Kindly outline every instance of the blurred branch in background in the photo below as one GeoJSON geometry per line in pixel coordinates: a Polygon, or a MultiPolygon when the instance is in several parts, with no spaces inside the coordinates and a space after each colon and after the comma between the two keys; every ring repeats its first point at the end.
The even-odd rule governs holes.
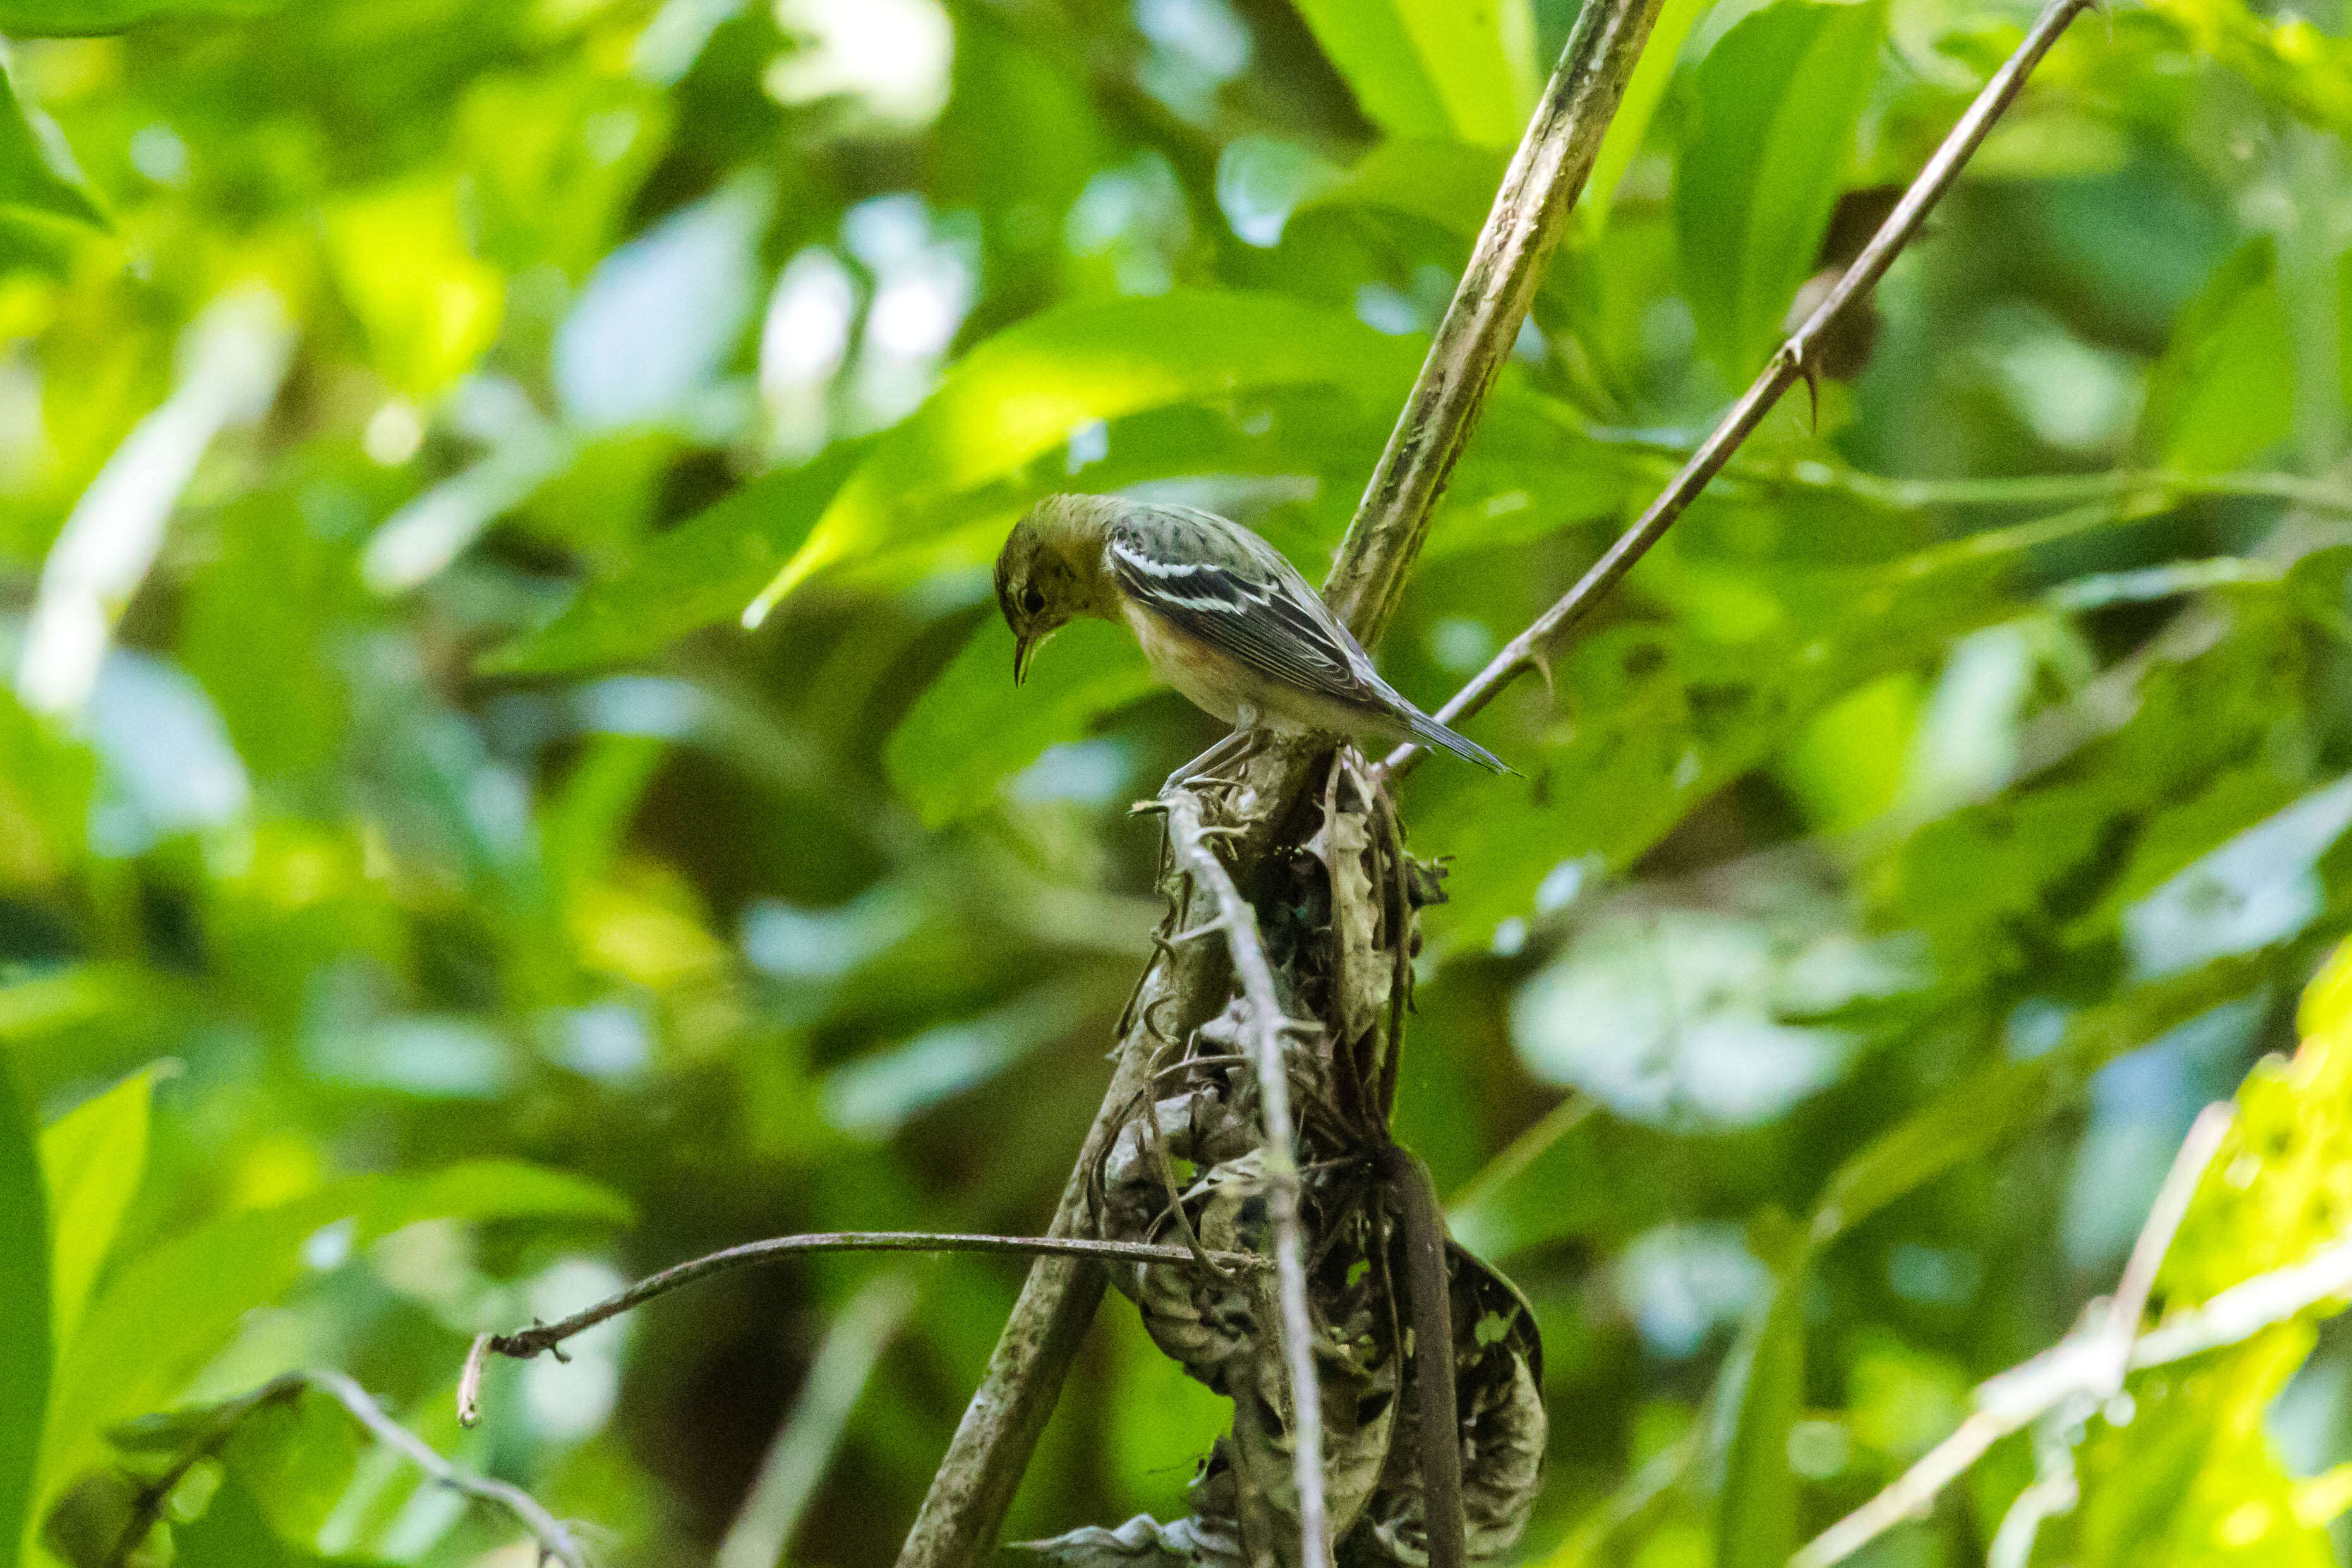
{"type": "Polygon", "coordinates": [[[911,1275],[892,1272],[868,1282],[835,1315],[786,1420],[762,1460],[758,1477],[713,1558],[714,1568],[774,1568],[786,1562],[793,1538],[840,1447],[856,1405],[886,1347],[898,1334],[919,1300],[920,1290],[911,1275]]]}
{"type": "MultiPolygon", "coordinates": [[[[1848,311],[1863,303],[1924,222],[2021,89],[2030,73],[2090,0],[2051,0],[2017,47],[1975,98],[1856,258],[1800,328],[1785,342],[1670,484],[1564,596],[1519,633],[1436,712],[1446,724],[1479,711],[1515,677],[1530,667],[1546,670],[1562,638],[1664,534],[1763,422],[1781,396],[1801,378],[1817,390],[1819,346],[1848,311]]],[[[1400,778],[1414,765],[1421,748],[1406,744],[1394,749],[1380,766],[1386,777],[1400,778]]]]}
{"type": "Polygon", "coordinates": [[[335,1370],[314,1369],[283,1374],[247,1394],[205,1412],[200,1430],[174,1460],[137,1495],[130,1519],[106,1559],[106,1568],[119,1568],[133,1560],[164,1514],[174,1492],[194,1469],[220,1455],[250,1419],[314,1391],[329,1396],[375,1439],[410,1461],[440,1487],[505,1510],[528,1530],[543,1561],[551,1559],[570,1568],[590,1568],[588,1557],[570,1528],[519,1487],[457,1467],[389,1415],[354,1379],[335,1370]]]}
{"type": "MultiPolygon", "coordinates": [[[[2185,1141],[2113,1298],[2091,1304],[2076,1331],[2049,1351],[1979,1385],[1971,1397],[1976,1409],[1958,1428],[1868,1503],[1824,1531],[1792,1557],[1790,1568],[1833,1568],[1904,1520],[1923,1517],[1944,1488],[1980,1459],[2000,1439],[2048,1418],[2074,1430],[2121,1391],[2125,1373],[2168,1364],[2242,1341],[2332,1299],[2352,1294],[2352,1237],[2327,1245],[2300,1263],[2253,1277],[2143,1331],[2134,1307],[2144,1307],[2159,1262],[2230,1123],[2229,1107],[2218,1105],[2200,1117],[2185,1141]]],[[[2017,1500],[2021,1527],[2014,1535],[2006,1521],[2000,1530],[2021,1564],[2031,1552],[2033,1523],[2072,1506],[2074,1483],[2070,1464],[2060,1475],[2043,1478],[2017,1500]]]]}

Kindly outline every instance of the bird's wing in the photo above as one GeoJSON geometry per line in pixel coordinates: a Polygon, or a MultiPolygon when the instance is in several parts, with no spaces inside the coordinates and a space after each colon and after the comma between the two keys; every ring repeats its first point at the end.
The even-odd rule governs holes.
{"type": "Polygon", "coordinates": [[[1267,678],[1340,701],[1386,708],[1389,694],[1358,645],[1287,561],[1257,536],[1225,520],[1188,508],[1152,506],[1120,520],[1110,528],[1106,553],[1118,586],[1138,603],[1267,678]]]}

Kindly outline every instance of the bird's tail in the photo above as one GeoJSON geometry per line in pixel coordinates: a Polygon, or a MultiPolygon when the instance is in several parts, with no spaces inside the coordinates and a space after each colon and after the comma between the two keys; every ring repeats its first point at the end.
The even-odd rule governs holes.
{"type": "Polygon", "coordinates": [[[1509,773],[1514,771],[1494,754],[1425,714],[1412,710],[1407,720],[1407,726],[1415,739],[1498,773],[1509,773]]]}

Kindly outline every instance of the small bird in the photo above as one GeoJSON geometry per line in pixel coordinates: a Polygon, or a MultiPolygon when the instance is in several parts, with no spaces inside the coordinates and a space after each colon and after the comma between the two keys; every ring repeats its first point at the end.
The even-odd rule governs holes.
{"type": "Polygon", "coordinates": [[[997,561],[993,584],[1001,609],[1016,639],[1014,679],[1021,683],[1038,647],[1071,618],[1087,615],[1122,624],[1135,636],[1155,674],[1200,708],[1240,731],[1171,776],[1171,785],[1199,773],[1253,731],[1407,740],[1428,743],[1501,773],[1510,771],[1497,757],[1425,714],[1382,679],[1360,646],[1291,563],[1267,542],[1238,523],[1201,510],[1108,497],[1058,495],[1044,499],[1014,526],[997,561]]]}

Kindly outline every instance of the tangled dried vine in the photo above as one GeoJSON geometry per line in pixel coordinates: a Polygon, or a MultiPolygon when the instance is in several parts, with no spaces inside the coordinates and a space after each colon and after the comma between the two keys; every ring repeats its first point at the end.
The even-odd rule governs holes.
{"type": "MultiPolygon", "coordinates": [[[[1453,1563],[1499,1553],[1517,1539],[1536,1497],[1544,1447],[1539,1342],[1527,1304],[1502,1276],[1447,1242],[1423,1173],[1388,1136],[1420,906],[1437,897],[1437,872],[1408,857],[1393,811],[1352,751],[1333,758],[1294,854],[1263,866],[1248,898],[1223,1009],[1181,1031],[1144,1014],[1150,1068],[1087,1178],[1090,1219],[1103,1239],[1235,1253],[1280,1248],[1282,1163],[1293,1149],[1304,1311],[1285,1313],[1276,1279],[1155,1263],[1117,1264],[1110,1274],[1161,1350],[1234,1406],[1232,1427],[1205,1458],[1192,1489],[1192,1515],[1166,1525],[1144,1518],[1034,1544],[1050,1557],[1078,1565],[1129,1561],[1147,1549],[1206,1566],[1312,1560],[1326,1538],[1340,1565],[1453,1563]],[[1288,1140],[1265,1137],[1269,1081],[1255,1069],[1267,1024],[1278,1040],[1288,1140]],[[1412,1312],[1412,1249],[1427,1248],[1430,1311],[1412,1312]],[[1312,1406],[1301,1403],[1290,1368],[1298,1347],[1312,1375],[1312,1406]]],[[[1210,843],[1190,796],[1171,812],[1170,907],[1162,939],[1234,919],[1227,908],[1203,922],[1194,863],[1210,843]]]]}

